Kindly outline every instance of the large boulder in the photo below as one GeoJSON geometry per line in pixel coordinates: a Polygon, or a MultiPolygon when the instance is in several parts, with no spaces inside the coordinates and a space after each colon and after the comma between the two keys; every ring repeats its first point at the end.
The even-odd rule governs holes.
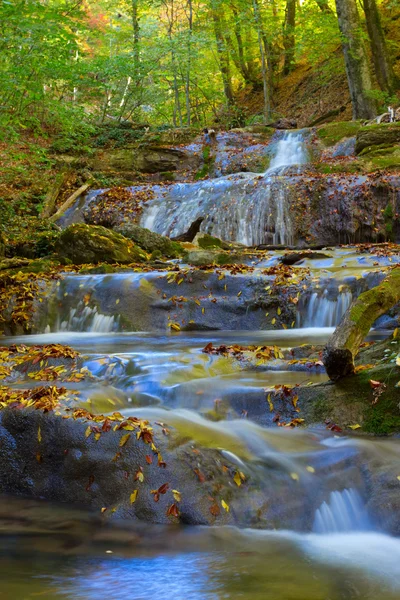
{"type": "MultiPolygon", "coordinates": [[[[258,527],[301,527],[312,514],[304,516],[305,490],[283,469],[256,470],[247,463],[250,457],[245,447],[234,448],[247,464],[229,452],[202,445],[187,433],[174,429],[164,423],[151,424],[135,417],[123,417],[119,412],[109,416],[91,415],[80,408],[60,415],[55,412],[63,408],[52,401],[56,399],[50,387],[29,394],[30,408],[25,407],[29,396],[21,402],[11,400],[11,406],[0,411],[0,491],[90,508],[106,519],[125,518],[153,523],[179,522],[185,524],[227,524],[258,527]],[[279,499],[283,496],[289,500],[283,506],[279,499]]],[[[235,444],[235,437],[227,433],[217,443],[228,449],[235,444]]]]}
{"type": "Polygon", "coordinates": [[[132,223],[125,223],[114,229],[127,238],[131,240],[147,252],[151,254],[152,253],[159,252],[161,256],[164,256],[170,258],[177,258],[183,255],[186,252],[180,244],[171,240],[167,237],[153,232],[148,229],[144,228],[132,223]]]}
{"type": "Polygon", "coordinates": [[[127,263],[142,262],[146,260],[146,254],[130,240],[118,233],[100,226],[92,226],[80,223],[69,226],[61,234],[56,245],[56,250],[61,260],[71,261],[73,264],[104,263],[127,263]]]}
{"type": "Polygon", "coordinates": [[[368,149],[372,149],[377,146],[399,144],[400,142],[400,123],[386,123],[378,125],[370,125],[362,128],[358,131],[356,139],[356,145],[355,149],[357,155],[368,149]]]}

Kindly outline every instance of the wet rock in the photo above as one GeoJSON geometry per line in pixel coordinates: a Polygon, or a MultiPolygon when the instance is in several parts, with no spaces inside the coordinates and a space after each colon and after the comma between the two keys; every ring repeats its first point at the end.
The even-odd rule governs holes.
{"type": "Polygon", "coordinates": [[[297,128],[297,124],[296,120],[292,119],[285,118],[281,118],[276,121],[272,123],[267,124],[267,127],[271,127],[277,129],[295,129],[297,128]]]}
{"type": "MultiPolygon", "coordinates": [[[[125,421],[121,430],[113,431],[122,419],[104,427],[105,420],[93,421],[88,418],[68,418],[32,409],[4,409],[0,414],[0,488],[2,492],[56,501],[92,509],[106,520],[122,518],[143,521],[147,523],[222,524],[273,527],[298,527],[305,521],[304,506],[306,491],[298,486],[286,471],[277,469],[275,465],[266,469],[249,469],[233,455],[216,449],[202,446],[185,433],[162,424],[154,424],[150,438],[137,437],[136,432],[149,431],[144,422],[138,426],[132,421],[125,421]],[[279,500],[282,494],[288,499],[284,507],[279,500]]],[[[235,443],[227,433],[224,445],[235,443]]]]}
{"type": "Polygon", "coordinates": [[[139,247],[134,245],[132,241],[124,237],[120,234],[100,226],[93,226],[82,224],[73,224],[64,230],[61,234],[57,242],[56,251],[61,260],[71,261],[74,264],[98,263],[102,262],[109,263],[125,263],[142,262],[146,260],[146,255],[139,247]]]}
{"type": "Polygon", "coordinates": [[[174,241],[185,242],[192,242],[199,231],[202,223],[204,221],[204,217],[199,217],[192,223],[187,231],[182,234],[178,236],[170,238],[174,241]]]}
{"type": "Polygon", "coordinates": [[[293,265],[298,263],[305,259],[314,260],[332,258],[332,256],[326,253],[306,250],[301,252],[292,252],[284,254],[280,259],[280,262],[285,265],[293,265]]]}
{"type": "Polygon", "coordinates": [[[170,258],[177,258],[183,255],[186,252],[180,244],[171,240],[167,237],[156,233],[132,223],[120,225],[114,229],[116,231],[132,241],[150,254],[156,251],[160,251],[160,257],[163,256],[170,258]]]}
{"type": "Polygon", "coordinates": [[[372,125],[361,128],[357,133],[355,150],[356,154],[359,154],[365,150],[385,144],[391,145],[400,143],[400,123],[387,123],[380,125],[372,125]]]}

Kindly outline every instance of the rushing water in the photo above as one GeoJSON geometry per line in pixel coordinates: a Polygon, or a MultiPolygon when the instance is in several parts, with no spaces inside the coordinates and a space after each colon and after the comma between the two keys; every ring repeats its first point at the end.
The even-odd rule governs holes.
{"type": "MultiPolygon", "coordinates": [[[[387,534],[397,526],[395,510],[380,500],[399,484],[400,441],[339,437],[324,428],[309,430],[276,428],[265,397],[274,386],[318,383],[327,380],[323,366],[274,359],[263,365],[241,363],[228,356],[211,355],[202,351],[211,341],[214,346],[234,344],[278,346],[284,353],[304,344],[323,346],[355,297],[382,279],[375,266],[387,266],[400,260],[398,256],[360,255],[355,248],[327,249],[321,258],[304,258],[298,266],[312,269],[301,290],[293,329],[274,329],[266,320],[265,309],[249,309],[256,288],[261,281],[263,291],[269,282],[261,270],[279,263],[282,253],[274,252],[252,261],[254,273],[240,277],[203,274],[199,281],[184,282],[175,294],[192,289],[203,305],[185,309],[187,298],[177,302],[163,272],[126,272],[109,275],[66,275],[43,305],[39,334],[3,339],[4,344],[68,343],[83,354],[83,364],[94,378],[65,385],[79,393],[79,405],[92,411],[115,411],[167,423],[187,438],[215,450],[260,478],[275,525],[275,530],[238,529],[233,527],[167,527],[125,522],[106,525],[97,515],[35,501],[0,498],[0,555],[1,599],[20,600],[31,598],[78,600],[159,600],[398,600],[400,596],[400,540],[387,534]],[[187,310],[188,319],[196,318],[197,331],[168,332],[168,318],[176,318],[178,310],[187,310]],[[373,486],[381,486],[384,494],[375,496],[373,486]],[[289,478],[290,487],[281,488],[289,478]]],[[[206,216],[201,228],[225,239],[250,245],[264,243],[287,244],[292,241],[291,189],[296,189],[296,170],[308,161],[306,132],[289,132],[274,140],[274,154],[265,174],[248,173],[195,183],[155,188],[156,198],[146,204],[141,225],[172,236],[181,233],[199,216],[206,216]]],[[[223,159],[215,167],[221,176],[226,166],[223,159]]],[[[24,385],[23,375],[14,385],[24,385]]],[[[217,143],[228,145],[228,136],[217,143]]],[[[373,330],[371,339],[381,335],[373,330]]]]}

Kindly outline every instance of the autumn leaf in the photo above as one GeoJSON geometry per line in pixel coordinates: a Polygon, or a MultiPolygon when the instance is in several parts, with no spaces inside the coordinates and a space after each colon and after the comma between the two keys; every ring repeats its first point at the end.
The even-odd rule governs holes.
{"type": "Polygon", "coordinates": [[[39,425],[38,429],[37,438],[39,443],[41,443],[42,439],[41,431],[41,427],[39,425]]]}
{"type": "Polygon", "coordinates": [[[138,490],[134,490],[130,495],[130,502],[131,504],[135,503],[136,500],[138,495],[138,490]]]}
{"type": "Polygon", "coordinates": [[[220,513],[220,509],[217,503],[215,501],[210,507],[210,513],[214,516],[218,516],[220,513]]]}
{"type": "Polygon", "coordinates": [[[223,508],[224,508],[226,512],[229,512],[230,510],[230,508],[228,504],[223,500],[221,500],[221,504],[223,508]]]}
{"type": "Polygon", "coordinates": [[[349,428],[353,430],[357,430],[357,429],[361,428],[361,425],[357,424],[353,424],[355,425],[349,425],[349,428]]]}
{"type": "Polygon", "coordinates": [[[131,436],[131,434],[129,433],[122,436],[119,442],[119,446],[122,447],[127,443],[131,436]]]}
{"type": "Polygon", "coordinates": [[[152,456],[150,455],[146,455],[145,457],[147,464],[152,464],[153,460],[152,456]]]}
{"type": "Polygon", "coordinates": [[[166,516],[172,516],[178,518],[180,513],[179,514],[179,510],[176,504],[174,503],[168,508],[166,512],[166,516]]]}
{"type": "Polygon", "coordinates": [[[181,492],[180,492],[177,490],[172,490],[173,495],[176,502],[181,502],[181,492]]]}
{"type": "Polygon", "coordinates": [[[142,483],[144,480],[144,475],[141,467],[138,468],[140,469],[136,472],[135,477],[135,481],[138,481],[142,483]]]}

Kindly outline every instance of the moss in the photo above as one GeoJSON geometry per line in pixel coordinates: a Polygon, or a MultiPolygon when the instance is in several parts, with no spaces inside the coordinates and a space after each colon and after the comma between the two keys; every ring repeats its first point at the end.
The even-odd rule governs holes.
{"type": "Polygon", "coordinates": [[[195,180],[202,179],[210,174],[215,161],[215,156],[212,156],[211,149],[210,145],[204,145],[202,152],[203,162],[203,166],[195,175],[195,180]]]}
{"type": "Polygon", "coordinates": [[[318,173],[323,174],[348,173],[353,174],[363,172],[365,165],[360,161],[352,161],[348,163],[329,164],[325,163],[317,163],[313,165],[313,166],[318,173]]]}
{"type": "Polygon", "coordinates": [[[83,224],[73,224],[64,230],[59,237],[56,248],[59,258],[72,260],[76,264],[101,263],[125,263],[142,262],[147,259],[146,254],[130,240],[120,234],[100,226],[91,226],[83,224]]]}
{"type": "Polygon", "coordinates": [[[200,238],[199,236],[198,243],[199,247],[203,248],[204,249],[214,248],[216,247],[220,248],[222,247],[222,243],[220,239],[212,236],[208,234],[202,234],[200,238]]]}
{"type": "Polygon", "coordinates": [[[362,124],[358,121],[346,121],[344,122],[333,122],[323,126],[317,129],[317,135],[322,142],[327,146],[332,146],[339,142],[342,139],[346,137],[352,137],[356,135],[362,124]]]}
{"type": "Polygon", "coordinates": [[[144,250],[149,253],[156,251],[160,251],[160,255],[156,258],[163,256],[170,258],[178,258],[184,255],[185,252],[183,247],[177,242],[171,240],[167,237],[156,233],[132,223],[128,223],[117,227],[116,230],[124,236],[132,241],[144,250]]]}

